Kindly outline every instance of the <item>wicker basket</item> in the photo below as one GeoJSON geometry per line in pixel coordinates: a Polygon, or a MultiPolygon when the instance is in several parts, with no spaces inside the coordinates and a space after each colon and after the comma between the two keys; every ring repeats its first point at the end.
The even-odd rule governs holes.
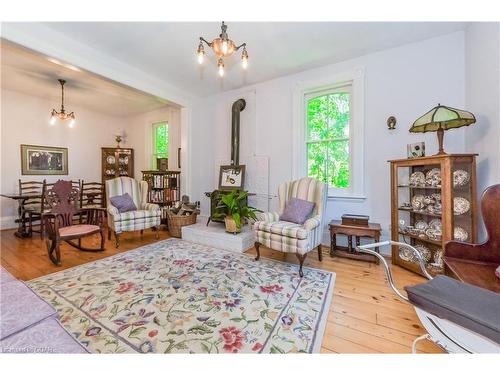
{"type": "Polygon", "coordinates": [[[195,224],[197,219],[197,213],[193,213],[190,215],[174,215],[167,210],[167,214],[168,228],[170,235],[174,237],[181,238],[181,227],[195,224]]]}

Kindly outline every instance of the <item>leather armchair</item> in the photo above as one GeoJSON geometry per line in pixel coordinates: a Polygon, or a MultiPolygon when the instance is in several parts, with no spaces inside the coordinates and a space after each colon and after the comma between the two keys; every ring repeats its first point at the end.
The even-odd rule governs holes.
{"type": "Polygon", "coordinates": [[[495,270],[500,264],[500,184],[491,186],[484,191],[481,200],[481,210],[487,234],[487,238],[485,242],[478,244],[473,244],[454,241],[450,241],[446,243],[444,252],[445,272],[465,282],[498,292],[500,292],[500,280],[495,275],[495,270]]]}

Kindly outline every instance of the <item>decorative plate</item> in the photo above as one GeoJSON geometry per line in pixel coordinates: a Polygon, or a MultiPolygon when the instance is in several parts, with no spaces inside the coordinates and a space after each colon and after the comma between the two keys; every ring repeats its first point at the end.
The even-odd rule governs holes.
{"type": "Polygon", "coordinates": [[[414,260],[415,259],[413,250],[407,246],[405,246],[401,245],[399,249],[399,257],[403,260],[409,262],[413,262],[414,260]]]}
{"type": "Polygon", "coordinates": [[[434,194],[431,194],[432,199],[433,199],[437,202],[435,203],[441,202],[441,194],[439,193],[433,193],[434,194]]]}
{"type": "Polygon", "coordinates": [[[467,171],[463,170],[455,170],[453,173],[453,183],[454,187],[458,187],[465,186],[470,180],[470,175],[467,171]]]}
{"type": "Polygon", "coordinates": [[[437,241],[441,240],[442,233],[440,229],[434,229],[430,227],[425,230],[425,235],[431,240],[437,241]]]}
{"type": "Polygon", "coordinates": [[[459,226],[455,226],[454,229],[454,240],[460,241],[463,242],[467,241],[468,237],[469,236],[467,231],[463,228],[459,226]]]}
{"type": "Polygon", "coordinates": [[[411,202],[412,208],[415,210],[422,210],[424,207],[424,201],[425,197],[422,195],[417,194],[412,197],[411,202]]]}
{"type": "Polygon", "coordinates": [[[455,197],[453,201],[453,210],[455,215],[460,215],[464,214],[468,212],[470,208],[470,203],[466,198],[460,197],[455,197]]]}
{"type": "Polygon", "coordinates": [[[415,228],[419,230],[424,231],[428,228],[428,225],[426,221],[420,220],[415,224],[415,228]]]}
{"type": "Polygon", "coordinates": [[[129,157],[127,156],[126,155],[123,159],[124,164],[128,164],[129,162],[129,157]]]}
{"type": "Polygon", "coordinates": [[[411,186],[425,186],[425,176],[423,172],[413,172],[410,176],[410,178],[409,182],[411,186]]]}
{"type": "Polygon", "coordinates": [[[108,156],[107,156],[106,160],[108,164],[115,164],[116,158],[115,160],[115,156],[110,155],[108,156]]]}
{"type": "Polygon", "coordinates": [[[442,223],[440,219],[434,219],[429,222],[429,227],[436,230],[442,231],[442,223]]]}
{"type": "Polygon", "coordinates": [[[433,265],[439,268],[443,268],[444,265],[443,260],[443,254],[442,250],[436,250],[434,254],[433,261],[434,261],[433,265]]]}
{"type": "MultiPolygon", "coordinates": [[[[419,252],[422,257],[427,264],[431,259],[431,252],[429,248],[423,245],[419,244],[414,246],[419,252]]],[[[415,261],[417,261],[417,259],[415,256],[415,261]]]]}
{"type": "Polygon", "coordinates": [[[441,182],[441,172],[439,168],[433,168],[426,173],[425,178],[425,183],[428,185],[432,186],[436,186],[440,184],[441,182]]]}

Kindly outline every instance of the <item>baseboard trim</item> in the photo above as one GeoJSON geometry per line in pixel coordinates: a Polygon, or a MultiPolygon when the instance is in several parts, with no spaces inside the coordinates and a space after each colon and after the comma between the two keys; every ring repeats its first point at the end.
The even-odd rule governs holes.
{"type": "Polygon", "coordinates": [[[14,222],[17,218],[17,216],[3,216],[5,217],[0,217],[0,230],[12,229],[17,228],[18,225],[14,222]]]}

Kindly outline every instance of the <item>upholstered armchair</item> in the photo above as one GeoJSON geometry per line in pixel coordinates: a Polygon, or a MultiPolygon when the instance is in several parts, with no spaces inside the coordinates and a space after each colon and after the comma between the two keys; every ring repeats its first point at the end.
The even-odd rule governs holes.
{"type": "Polygon", "coordinates": [[[148,194],[148,185],[146,181],[142,181],[138,182],[132,178],[128,177],[120,177],[106,181],[106,195],[108,219],[108,239],[111,240],[111,232],[115,233],[115,246],[119,248],[119,235],[125,231],[135,231],[140,230],[142,235],[143,229],[151,228],[156,231],[156,238],[159,238],[158,230],[161,222],[161,213],[159,205],[148,202],[147,196],[148,194]],[[111,204],[110,198],[124,194],[128,193],[132,198],[137,209],[136,211],[131,211],[120,213],[117,208],[111,204]]]}
{"type": "Polygon", "coordinates": [[[303,277],[302,266],[308,252],[316,248],[318,249],[319,260],[322,261],[321,245],[321,241],[324,223],[327,195],[327,185],[312,178],[305,177],[295,181],[283,183],[278,187],[279,203],[279,212],[274,212],[262,213],[257,216],[259,220],[254,223],[254,229],[256,233],[256,241],[255,246],[257,253],[256,261],[260,259],[260,251],[259,247],[262,245],[272,249],[286,253],[295,253],[299,261],[300,265],[299,274],[303,277]],[[296,198],[305,200],[316,203],[312,214],[303,224],[298,224],[285,221],[280,221],[280,215],[283,214],[286,204],[292,198],[296,198]]]}

